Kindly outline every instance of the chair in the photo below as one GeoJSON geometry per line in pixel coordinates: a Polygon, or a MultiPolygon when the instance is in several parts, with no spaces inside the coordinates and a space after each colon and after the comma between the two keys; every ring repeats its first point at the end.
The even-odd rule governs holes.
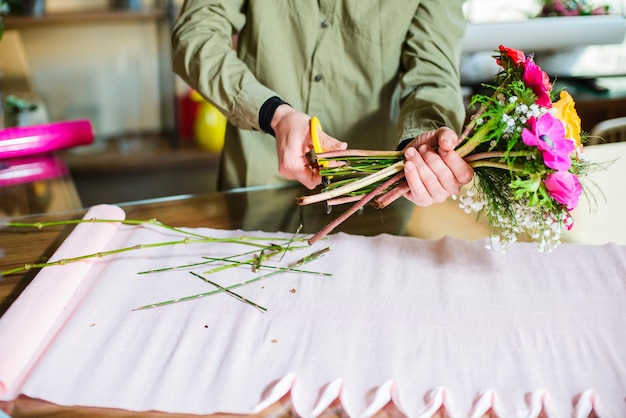
{"type": "Polygon", "coordinates": [[[599,123],[593,127],[590,133],[588,145],[595,145],[605,143],[626,141],[626,117],[620,117],[616,118],[608,119],[599,123]]]}

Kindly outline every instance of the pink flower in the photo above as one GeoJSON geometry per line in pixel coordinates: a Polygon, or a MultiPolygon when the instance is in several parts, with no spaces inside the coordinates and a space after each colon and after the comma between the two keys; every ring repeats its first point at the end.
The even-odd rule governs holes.
{"type": "Polygon", "coordinates": [[[568,210],[574,209],[578,204],[579,198],[582,192],[582,188],[576,175],[573,174],[568,171],[557,171],[547,175],[544,181],[544,185],[552,197],[558,202],[566,206],[568,210]]]}
{"type": "Polygon", "coordinates": [[[571,160],[570,155],[575,149],[575,143],[565,137],[565,129],[562,122],[547,112],[538,119],[531,117],[528,121],[530,129],[524,128],[522,132],[522,139],[525,144],[531,146],[536,146],[541,152],[546,166],[555,170],[568,170],[571,165],[571,160]]]}
{"type": "Polygon", "coordinates": [[[552,88],[549,77],[544,71],[532,61],[528,60],[526,63],[524,73],[522,77],[522,81],[533,90],[537,97],[536,104],[547,109],[553,106],[549,95],[549,92],[552,88]]]}

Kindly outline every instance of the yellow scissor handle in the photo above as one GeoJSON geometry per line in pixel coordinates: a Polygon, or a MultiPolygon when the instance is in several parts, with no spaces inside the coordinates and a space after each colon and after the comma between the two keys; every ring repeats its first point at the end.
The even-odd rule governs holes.
{"type": "MultiPolygon", "coordinates": [[[[310,121],[310,129],[313,148],[315,154],[319,154],[323,152],[319,138],[318,133],[318,129],[321,130],[321,123],[317,117],[312,117],[310,121]]],[[[321,162],[320,166],[326,167],[328,162],[321,162]]]]}
{"type": "Polygon", "coordinates": [[[318,118],[313,116],[310,120],[310,129],[311,133],[312,143],[315,153],[322,153],[323,151],[321,147],[320,140],[319,142],[318,129],[322,130],[321,129],[321,125],[318,118]]]}

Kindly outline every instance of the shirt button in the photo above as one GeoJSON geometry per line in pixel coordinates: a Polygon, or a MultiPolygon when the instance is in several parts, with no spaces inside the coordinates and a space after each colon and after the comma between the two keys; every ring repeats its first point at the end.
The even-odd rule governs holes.
{"type": "Polygon", "coordinates": [[[328,21],[325,20],[321,22],[321,27],[324,28],[324,29],[329,27],[330,25],[328,21]]]}
{"type": "Polygon", "coordinates": [[[314,81],[319,82],[323,79],[322,75],[320,74],[316,74],[314,77],[314,81]]]}

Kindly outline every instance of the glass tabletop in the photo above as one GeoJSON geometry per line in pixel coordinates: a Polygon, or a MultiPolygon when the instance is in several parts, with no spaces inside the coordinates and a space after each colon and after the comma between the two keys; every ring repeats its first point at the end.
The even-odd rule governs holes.
{"type": "Polygon", "coordinates": [[[34,214],[38,214],[80,209],[82,205],[68,170],[63,160],[55,154],[42,154],[33,156],[4,159],[0,159],[0,218],[34,214]]]}

